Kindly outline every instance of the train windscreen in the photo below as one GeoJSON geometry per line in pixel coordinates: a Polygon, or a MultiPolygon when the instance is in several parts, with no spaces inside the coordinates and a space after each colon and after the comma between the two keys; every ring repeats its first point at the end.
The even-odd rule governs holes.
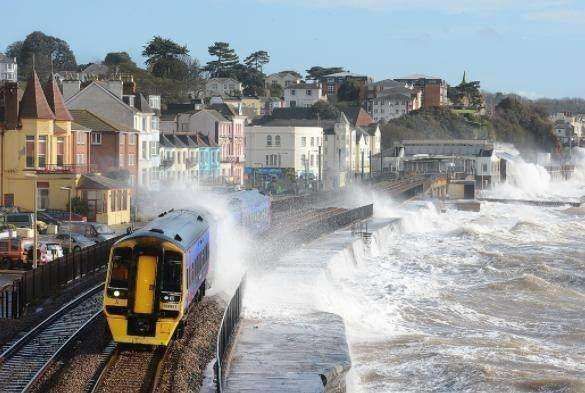
{"type": "Polygon", "coordinates": [[[165,251],[163,273],[162,287],[162,291],[169,292],[181,292],[182,274],[182,255],[178,253],[169,251],[165,251]]]}
{"type": "Polygon", "coordinates": [[[112,259],[112,263],[110,277],[109,287],[115,288],[119,288],[128,289],[128,282],[129,276],[130,264],[132,260],[132,248],[118,248],[114,250],[112,259]]]}

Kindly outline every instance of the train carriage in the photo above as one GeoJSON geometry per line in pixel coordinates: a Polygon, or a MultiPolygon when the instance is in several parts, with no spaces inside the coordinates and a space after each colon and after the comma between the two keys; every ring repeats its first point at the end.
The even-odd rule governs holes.
{"type": "Polygon", "coordinates": [[[209,269],[209,242],[210,238],[209,225],[201,213],[193,210],[178,210],[164,213],[143,228],[123,238],[114,244],[111,250],[104,297],[104,310],[114,341],[120,343],[155,345],[167,345],[177,331],[182,331],[186,315],[191,304],[204,296],[206,279],[209,269]]]}

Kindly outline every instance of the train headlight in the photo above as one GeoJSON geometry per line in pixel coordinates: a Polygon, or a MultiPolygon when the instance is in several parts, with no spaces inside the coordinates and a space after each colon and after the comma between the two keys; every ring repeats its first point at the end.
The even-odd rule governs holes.
{"type": "Polygon", "coordinates": [[[115,290],[113,293],[114,297],[118,297],[120,296],[120,292],[119,290],[115,290]]]}
{"type": "Polygon", "coordinates": [[[164,295],[163,298],[164,301],[169,301],[170,299],[171,298],[167,295],[164,295]]]}
{"type": "Polygon", "coordinates": [[[162,294],[161,297],[161,301],[164,303],[177,303],[180,301],[181,297],[180,295],[166,294],[162,294]]]}

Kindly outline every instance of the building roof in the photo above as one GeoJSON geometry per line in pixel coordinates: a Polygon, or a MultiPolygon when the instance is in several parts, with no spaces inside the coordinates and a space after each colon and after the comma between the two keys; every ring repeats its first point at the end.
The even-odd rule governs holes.
{"type": "Polygon", "coordinates": [[[188,147],[177,135],[173,134],[160,134],[160,142],[161,146],[165,147],[174,148],[186,148],[188,147]]]}
{"type": "Polygon", "coordinates": [[[397,81],[400,80],[409,80],[428,79],[433,79],[442,80],[442,77],[423,75],[425,74],[410,74],[412,75],[408,75],[401,77],[393,79],[397,81]]]}
{"type": "Polygon", "coordinates": [[[362,127],[363,130],[367,132],[370,136],[375,136],[377,130],[379,130],[379,124],[375,123],[362,127]]]}
{"type": "Polygon", "coordinates": [[[179,139],[185,146],[191,148],[196,148],[200,146],[195,142],[190,135],[182,134],[184,135],[175,135],[175,137],[179,139]]]}
{"type": "Polygon", "coordinates": [[[201,133],[197,133],[197,143],[201,143],[202,148],[203,147],[219,147],[217,143],[211,138],[208,137],[208,136],[201,133]]]}
{"type": "Polygon", "coordinates": [[[297,84],[292,84],[286,87],[285,86],[285,90],[296,89],[314,89],[319,90],[322,88],[320,84],[316,83],[311,83],[301,82],[297,84]]]}
{"type": "Polygon", "coordinates": [[[81,71],[82,74],[87,75],[93,75],[98,76],[107,75],[109,72],[109,68],[107,65],[100,63],[93,63],[91,64],[81,71]]]}
{"type": "Polygon", "coordinates": [[[130,187],[128,185],[120,181],[103,176],[99,174],[93,173],[82,175],[76,188],[81,189],[99,189],[103,190],[120,189],[126,189],[130,187]]]}
{"type": "Polygon", "coordinates": [[[82,131],[89,132],[92,130],[89,128],[84,126],[73,121],[71,125],[71,129],[74,131],[82,131]]]}
{"type": "Polygon", "coordinates": [[[106,82],[102,81],[93,81],[84,88],[80,89],[77,93],[67,99],[65,103],[69,104],[68,107],[70,107],[70,103],[76,99],[80,96],[84,94],[88,94],[90,87],[94,86],[106,93],[109,97],[115,101],[120,105],[134,113],[138,112],[139,110],[127,104],[123,99],[119,97],[115,94],[107,87],[106,82]]]}
{"type": "Polygon", "coordinates": [[[1,52],[0,53],[0,62],[5,63],[16,63],[16,59],[8,56],[1,52]]]}
{"type": "Polygon", "coordinates": [[[298,107],[290,108],[275,108],[270,116],[265,116],[254,121],[254,125],[277,126],[317,127],[330,128],[336,123],[342,121],[348,121],[346,116],[335,107],[329,105],[328,110],[322,110],[313,107],[307,108],[298,107]]]}
{"type": "Polygon", "coordinates": [[[345,115],[352,126],[366,126],[375,122],[373,119],[362,107],[356,106],[350,106],[341,109],[345,115]]]}
{"type": "Polygon", "coordinates": [[[373,82],[368,85],[377,87],[380,86],[387,88],[399,87],[400,86],[404,87],[404,83],[402,83],[392,79],[384,79],[384,80],[373,82]]]}
{"type": "Polygon", "coordinates": [[[301,75],[298,72],[290,70],[284,70],[279,72],[271,74],[267,76],[267,80],[269,78],[279,77],[281,78],[287,75],[291,75],[295,77],[296,78],[301,79],[301,75]]]}
{"type": "Polygon", "coordinates": [[[55,116],[48,103],[42,88],[38,77],[34,69],[28,81],[28,82],[20,104],[20,118],[39,119],[47,119],[54,120],[55,116]]]}
{"type": "Polygon", "coordinates": [[[70,111],[75,123],[88,128],[94,131],[105,132],[139,132],[138,130],[119,124],[104,118],[86,109],[71,109],[70,111]]]}
{"type": "Polygon", "coordinates": [[[411,99],[413,94],[413,91],[409,89],[401,87],[397,87],[399,88],[395,88],[388,90],[381,91],[375,98],[394,98],[407,99],[411,99]]]}
{"type": "Polygon", "coordinates": [[[348,71],[343,71],[341,72],[324,75],[322,78],[327,78],[332,77],[336,78],[337,77],[350,77],[363,78],[367,78],[367,75],[352,73],[348,71]]]}
{"type": "Polygon", "coordinates": [[[135,93],[134,105],[136,109],[143,113],[155,113],[154,109],[151,108],[148,102],[148,101],[142,93],[137,93],[136,95],[135,93]]]}
{"type": "Polygon", "coordinates": [[[73,118],[64,103],[64,100],[60,90],[59,89],[53,75],[51,75],[47,81],[45,85],[44,90],[45,96],[49,105],[53,112],[56,120],[65,121],[73,121],[73,118]]]}
{"type": "Polygon", "coordinates": [[[235,110],[231,105],[224,103],[220,103],[216,104],[211,104],[209,107],[214,110],[221,114],[225,119],[230,120],[234,117],[238,115],[235,110]]]}

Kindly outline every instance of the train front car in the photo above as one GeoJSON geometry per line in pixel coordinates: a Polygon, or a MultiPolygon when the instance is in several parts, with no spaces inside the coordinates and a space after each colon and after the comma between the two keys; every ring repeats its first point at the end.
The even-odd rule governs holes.
{"type": "Polygon", "coordinates": [[[205,295],[205,282],[209,268],[209,225],[202,215],[195,211],[180,210],[164,213],[145,227],[123,238],[114,244],[111,251],[104,297],[104,310],[114,341],[120,343],[154,345],[168,345],[174,334],[183,329],[184,321],[190,305],[205,295]]]}

